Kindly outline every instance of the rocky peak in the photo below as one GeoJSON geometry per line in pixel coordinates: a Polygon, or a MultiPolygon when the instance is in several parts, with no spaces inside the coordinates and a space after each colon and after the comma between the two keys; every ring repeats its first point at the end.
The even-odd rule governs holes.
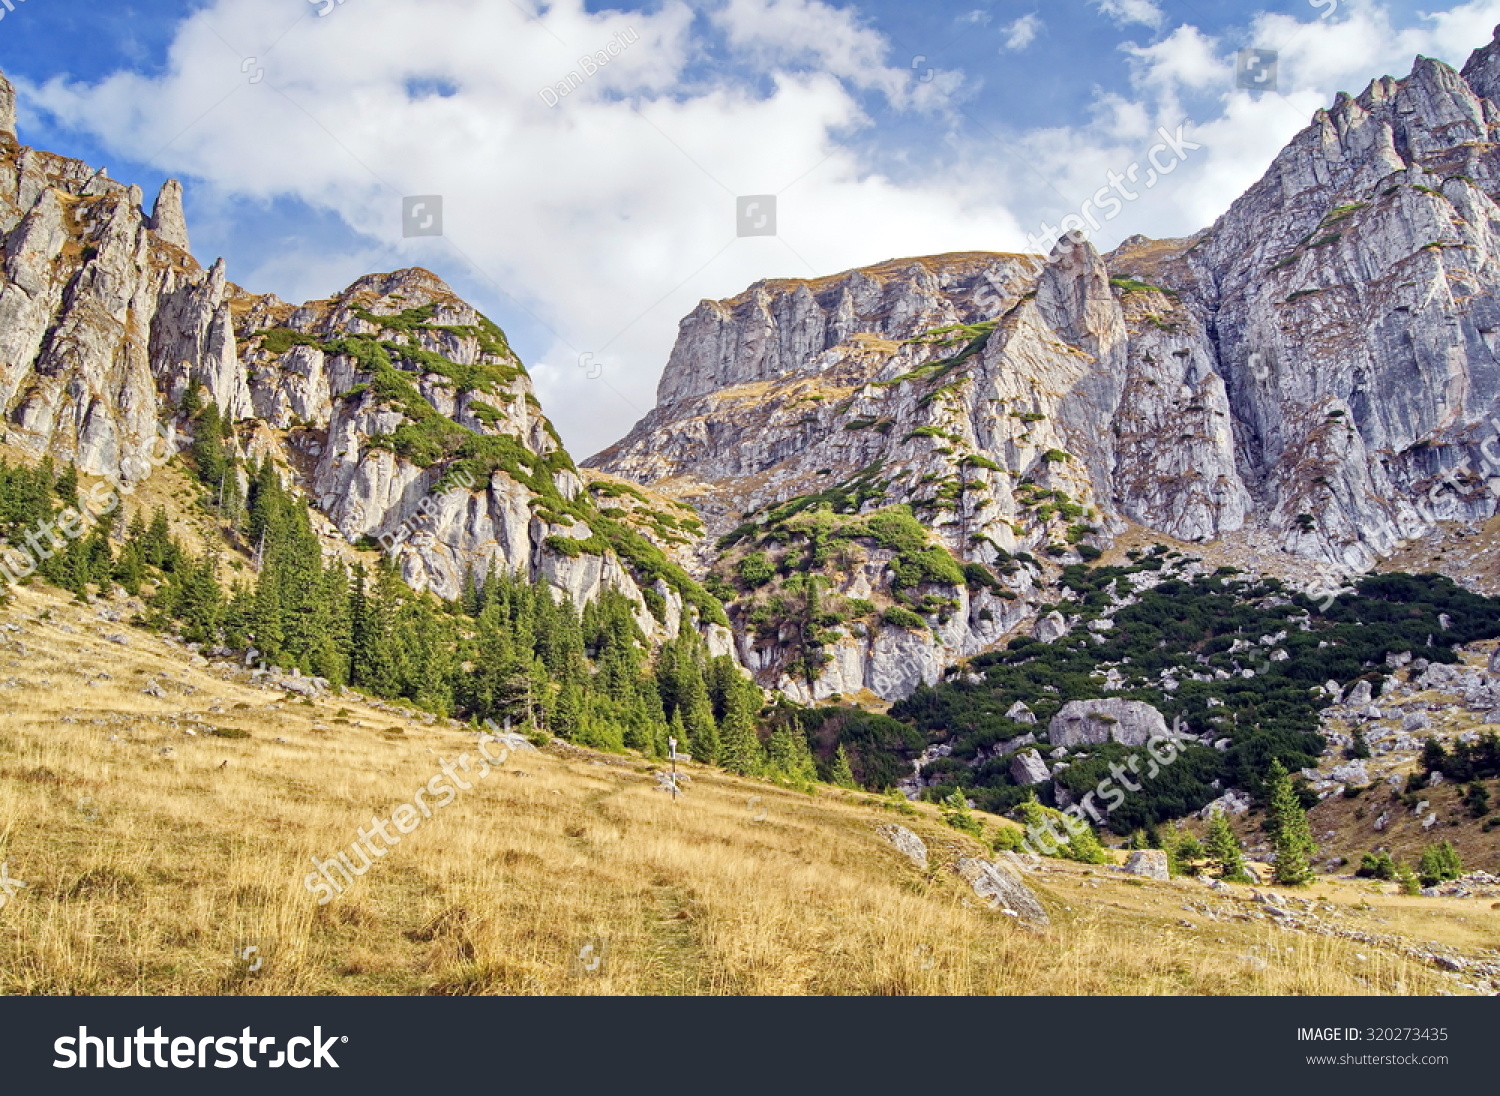
{"type": "Polygon", "coordinates": [[[17,136],[17,120],[16,95],[13,84],[0,72],[0,135],[15,140],[17,136]]]}
{"type": "MultiPolygon", "coordinates": [[[[1190,542],[1235,537],[1331,568],[1363,569],[1400,539],[1441,519],[1483,520],[1496,509],[1480,475],[1500,401],[1500,150],[1489,138],[1499,120],[1500,39],[1475,52],[1462,71],[1420,56],[1405,79],[1382,78],[1322,109],[1212,227],[1180,241],[1132,237],[1105,258],[1086,243],[1063,239],[1047,258],[967,254],[896,260],[822,279],[767,281],[726,302],[705,302],[684,322],[661,384],[659,407],[591,465],[694,503],[713,537],[778,544],[770,527],[804,506],[864,513],[906,504],[959,562],[1002,570],[1019,552],[1068,561],[1133,523],[1190,542]]],[[[912,664],[940,665],[990,641],[974,592],[936,591],[920,605],[869,568],[862,577],[829,575],[832,588],[859,600],[888,591],[907,608],[948,605],[925,618],[928,633],[867,631],[861,655],[839,650],[821,682],[779,682],[795,694],[909,688],[913,676],[879,672],[888,648],[912,664]]],[[[779,664],[772,645],[741,643],[769,684],[779,664]]],[[[736,566],[738,547],[723,556],[708,541],[699,555],[706,567],[736,566]]],[[[1025,603],[988,613],[987,623],[1028,617],[1025,603]]]]}
{"type": "Polygon", "coordinates": [[[169,179],[163,185],[155,201],[151,218],[151,228],[162,241],[186,252],[191,253],[183,204],[183,188],[177,179],[169,179]]]}
{"type": "Polygon", "coordinates": [[[1492,41],[1474,51],[1461,70],[1461,75],[1469,87],[1478,95],[1493,102],[1500,102],[1500,26],[1495,26],[1492,41]]]}

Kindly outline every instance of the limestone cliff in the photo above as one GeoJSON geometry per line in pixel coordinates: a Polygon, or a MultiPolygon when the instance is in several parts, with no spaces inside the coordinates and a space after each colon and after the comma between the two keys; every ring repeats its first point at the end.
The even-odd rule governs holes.
{"type": "Polygon", "coordinates": [[[143,193],[79,162],[25,147],[16,140],[12,88],[0,77],[0,399],[6,443],[98,475],[118,475],[125,460],[144,450],[162,422],[192,431],[184,406],[212,404],[237,425],[231,443],[243,457],[270,456],[321,513],[328,546],[385,547],[411,586],[454,598],[469,573],[481,578],[491,568],[546,581],[581,604],[612,587],[636,602],[638,623],[651,638],[672,634],[684,623],[704,628],[716,653],[731,649],[722,608],[652,542],[666,525],[695,519],[634,489],[642,504],[616,516],[605,515],[540,409],[529,379],[501,331],[425,270],[366,276],[335,297],[295,307],[272,296],[253,296],[228,281],[223,260],[205,270],[191,255],[181,184],[169,179],[147,215],[143,193]]]}
{"type": "Polygon", "coordinates": [[[744,657],[767,681],[802,696],[869,690],[890,699],[1010,630],[1043,598],[1048,563],[1091,554],[1130,524],[1200,544],[1243,534],[1331,571],[1358,568],[1442,519],[1484,519],[1496,511],[1490,480],[1500,474],[1500,305],[1500,143],[1500,41],[1476,51],[1462,71],[1422,57],[1405,80],[1377,79],[1357,99],[1340,94],[1211,228],[1183,240],[1131,239],[1104,257],[1084,241],[1063,239],[1049,257],[969,253],[893,261],[827,278],[760,282],[732,300],[702,303],[682,324],[652,411],[628,436],[587,463],[694,503],[709,530],[698,561],[732,583],[744,657]],[[795,644],[785,597],[769,629],[766,604],[737,576],[747,544],[784,572],[809,534],[786,526],[789,510],[866,515],[905,505],[967,571],[965,583],[932,581],[904,594],[900,571],[868,536],[834,533],[868,550],[847,565],[824,570],[831,596],[893,604],[924,618],[897,629],[835,611],[811,664],[795,644]]]}

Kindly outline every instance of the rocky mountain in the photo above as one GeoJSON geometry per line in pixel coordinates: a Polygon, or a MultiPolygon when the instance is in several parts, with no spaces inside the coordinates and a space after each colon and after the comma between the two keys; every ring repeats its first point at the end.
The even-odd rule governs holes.
{"type": "Polygon", "coordinates": [[[1491,517],[1500,473],[1500,366],[1497,360],[1500,227],[1500,41],[1474,52],[1462,71],[1423,57],[1404,80],[1384,78],[1322,110],[1214,225],[1184,240],[1131,239],[1106,256],[1081,239],[1064,238],[1048,257],[971,253],[892,261],[826,278],[760,282],[732,300],[704,302],[683,321],[652,412],[623,440],[586,463],[694,504],[707,526],[698,561],[730,599],[743,659],[768,683],[803,698],[871,692],[889,700],[1011,632],[1046,602],[1053,565],[1095,556],[1129,528],[1205,545],[1233,540],[1274,550],[1294,573],[1324,575],[1323,589],[1441,523],[1491,517]],[[924,546],[871,532],[871,517],[905,506],[952,562],[913,567],[924,546]],[[796,579],[813,567],[822,594],[796,579]]]}
{"type": "Polygon", "coordinates": [[[367,276],[332,298],[298,306],[248,293],[228,280],[223,260],[205,270],[192,256],[179,183],[168,181],[146,214],[141,192],[77,161],[25,147],[17,141],[13,90],[0,77],[0,393],[5,445],[76,466],[86,475],[130,478],[129,459],[148,447],[163,423],[191,433],[188,403],[212,404],[236,425],[230,443],[242,457],[270,457],[318,511],[328,552],[385,547],[410,585],[452,598],[471,574],[481,578],[492,568],[548,582],[581,605],[611,587],[631,598],[647,637],[674,635],[685,619],[704,629],[715,651],[730,649],[722,608],[656,545],[674,548],[700,529],[691,511],[630,486],[579,472],[541,410],[529,378],[500,329],[459,298],[436,276],[419,269],[367,276]]]}

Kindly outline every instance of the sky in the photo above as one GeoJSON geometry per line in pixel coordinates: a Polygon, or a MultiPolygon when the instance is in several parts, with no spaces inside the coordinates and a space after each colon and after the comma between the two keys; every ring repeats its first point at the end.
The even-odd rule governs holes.
{"type": "Polygon", "coordinates": [[[568,449],[580,460],[622,437],[650,408],[680,321],[702,300],[734,296],[760,278],[821,276],[893,258],[965,250],[1043,250],[1070,214],[1102,251],[1130,235],[1184,236],[1211,224],[1337,91],[1359,92],[1373,77],[1406,75],[1418,53],[1460,65],[1500,25],[1500,0],[1422,8],[1414,3],[1288,0],[1266,5],[1155,0],[874,0],[861,4],[806,0],[663,0],[638,6],[557,0],[14,0],[0,10],[0,66],[18,87],[22,143],[82,159],[152,194],[167,177],[181,178],[194,253],[206,265],[223,255],[235,283],[295,302],[331,296],[365,273],[426,266],[508,331],[568,449]],[[1238,87],[1235,58],[1247,49],[1273,51],[1245,73],[1261,83],[1238,87]],[[1130,201],[1098,196],[1117,177],[1135,180],[1130,201]],[[441,197],[442,225],[425,220],[441,197]]]}

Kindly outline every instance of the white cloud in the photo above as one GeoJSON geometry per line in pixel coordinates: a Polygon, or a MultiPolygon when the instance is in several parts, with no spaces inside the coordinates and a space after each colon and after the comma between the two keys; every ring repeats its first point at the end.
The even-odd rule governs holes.
{"type": "Polygon", "coordinates": [[[1007,35],[1004,48],[1010,50],[1022,50],[1033,42],[1043,26],[1043,22],[1034,12],[1019,18],[1004,28],[1007,35]]]}
{"type": "Polygon", "coordinates": [[[1164,18],[1164,12],[1151,0],[1094,0],[1099,11],[1122,26],[1134,24],[1140,24],[1154,28],[1160,25],[1164,18]]]}
{"type": "MultiPolygon", "coordinates": [[[[577,457],[616,441],[654,402],[654,386],[681,319],[703,298],[734,295],[759,278],[821,275],[884,259],[952,250],[1018,249],[1043,217],[1053,223],[1145,155],[1158,128],[1182,125],[1202,148],[1095,235],[1105,248],[1131,232],[1175,237],[1204,227],[1261,174],[1283,144],[1340,90],[1359,91],[1373,74],[1405,75],[1416,52],[1460,63],[1500,19],[1500,0],[1476,0],[1398,31],[1382,8],[1365,6],[1334,22],[1263,14],[1238,34],[1179,26],[1150,46],[1122,45],[1131,64],[1130,88],[1096,91],[1089,116],[1072,126],[994,131],[995,139],[948,140],[949,106],[968,89],[961,75],[914,67],[856,15],[817,0],[729,0],[706,14],[731,53],[708,59],[701,14],[681,0],[664,0],[648,12],[587,11],[582,0],[559,0],[529,19],[513,4],[451,0],[361,0],[287,28],[263,0],[212,0],[178,25],[166,65],[153,77],[123,71],[91,85],[62,78],[22,89],[25,104],[42,106],[116,153],[189,178],[191,204],[220,237],[241,204],[294,197],[359,232],[360,243],[333,250],[297,238],[257,268],[230,267],[237,283],[297,300],[326,296],[362,272],[421,263],[475,295],[507,326],[526,333],[541,400],[577,457]],[[868,111],[883,103],[920,115],[932,138],[919,155],[902,145],[862,155],[843,142],[870,130],[868,111]],[[1280,93],[1253,97],[1232,87],[1232,50],[1248,44],[1280,50],[1280,93]],[[441,193],[445,197],[446,238],[403,240],[398,220],[402,194],[441,193]],[[736,238],[735,196],[778,194],[778,237],[736,238]],[[540,96],[621,35],[633,41],[551,108],[540,96]],[[408,95],[409,82],[441,83],[453,95],[408,95]],[[254,85],[240,67],[248,56],[266,75],[254,85]],[[602,377],[578,365],[586,353],[602,377]]],[[[1150,25],[1157,9],[1142,0],[1101,0],[1101,12],[1150,25]]]]}
{"type": "Polygon", "coordinates": [[[110,150],[187,177],[196,198],[215,203],[216,230],[237,203],[294,196],[345,221],[371,242],[348,255],[320,255],[309,240],[252,270],[230,267],[234,281],[298,300],[325,296],[353,279],[335,273],[419,264],[461,284],[493,286],[487,301],[498,320],[538,333],[531,365],[544,406],[580,458],[618,439],[654,402],[654,385],[682,317],[702,298],[735,295],[757,278],[822,274],[896,256],[975,248],[1013,249],[1024,239],[984,171],[935,172],[930,182],[896,184],[837,140],[870,124],[855,94],[869,93],[905,108],[939,110],[958,82],[946,73],[924,82],[913,70],[888,64],[884,41],[852,17],[814,0],[734,0],[718,13],[737,59],[767,81],[764,86],[720,75],[701,63],[690,8],[671,0],[646,13],[586,12],[580,0],[563,0],[528,20],[511,4],[474,4],[465,0],[361,0],[287,29],[261,0],[216,0],[181,23],[160,76],[120,72],[92,85],[59,78],[22,92],[65,124],[90,132],[110,150]],[[427,193],[445,196],[445,239],[401,239],[400,197],[427,193]],[[776,238],[736,238],[736,195],[777,193],[780,231],[776,238]],[[552,108],[540,97],[618,35],[636,39],[552,108]],[[442,81],[453,95],[408,96],[410,80],[442,81]],[[578,362],[584,353],[604,371],[596,380],[578,362]]]}

